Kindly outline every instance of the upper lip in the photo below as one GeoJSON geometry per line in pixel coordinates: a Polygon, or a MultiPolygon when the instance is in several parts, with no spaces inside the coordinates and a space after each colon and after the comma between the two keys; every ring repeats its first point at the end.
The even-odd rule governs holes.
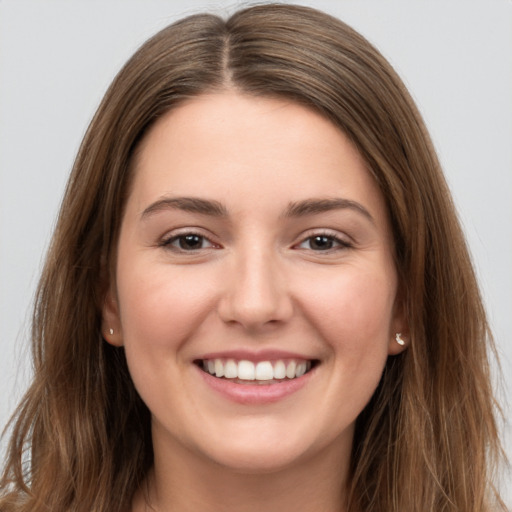
{"type": "Polygon", "coordinates": [[[308,355],[289,351],[285,351],[277,349],[267,349],[256,351],[252,351],[241,349],[233,350],[219,351],[206,353],[194,359],[197,360],[225,359],[242,360],[247,360],[256,363],[262,361],[273,361],[287,359],[296,359],[308,361],[317,359],[308,355]]]}

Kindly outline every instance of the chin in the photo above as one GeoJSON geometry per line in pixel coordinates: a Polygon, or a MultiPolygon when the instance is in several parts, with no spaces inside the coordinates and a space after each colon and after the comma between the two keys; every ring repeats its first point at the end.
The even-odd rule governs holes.
{"type": "Polygon", "coordinates": [[[253,449],[249,450],[237,450],[232,448],[221,454],[211,454],[210,458],[225,469],[232,472],[242,474],[266,474],[278,472],[294,466],[303,458],[304,454],[293,451],[282,450],[278,451],[266,449],[261,449],[257,451],[253,449]]]}
{"type": "Polygon", "coordinates": [[[207,458],[226,469],[237,473],[258,474],[278,472],[301,464],[315,453],[322,450],[323,446],[317,440],[308,438],[307,433],[275,431],[261,430],[257,432],[247,432],[241,436],[236,436],[231,433],[227,434],[220,440],[209,446],[197,447],[207,458]]]}

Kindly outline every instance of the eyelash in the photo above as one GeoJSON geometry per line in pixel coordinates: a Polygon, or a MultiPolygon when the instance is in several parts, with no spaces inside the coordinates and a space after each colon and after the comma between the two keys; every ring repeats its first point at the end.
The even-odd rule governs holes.
{"type": "Polygon", "coordinates": [[[177,234],[176,234],[165,239],[159,244],[160,246],[177,252],[184,253],[195,253],[199,250],[203,249],[218,248],[219,246],[215,244],[205,236],[199,233],[192,231],[189,231],[177,234]],[[201,247],[198,249],[185,249],[182,247],[172,245],[176,242],[181,245],[180,242],[185,240],[187,238],[191,238],[194,237],[198,239],[202,242],[208,242],[209,246],[207,247],[201,247]]]}
{"type": "Polygon", "coordinates": [[[334,247],[330,247],[325,250],[316,250],[311,248],[307,249],[317,253],[330,253],[341,250],[348,249],[352,248],[354,246],[346,240],[331,232],[326,231],[324,232],[320,232],[314,233],[310,235],[305,238],[298,244],[294,247],[299,247],[305,243],[310,242],[315,239],[319,239],[322,238],[335,245],[334,247]]]}
{"type": "MultiPolygon", "coordinates": [[[[194,254],[201,250],[214,248],[217,249],[222,247],[212,241],[204,235],[194,231],[188,231],[177,234],[175,234],[163,240],[159,246],[175,252],[194,254]],[[194,238],[203,245],[206,241],[209,245],[206,247],[192,248],[186,249],[175,244],[181,245],[187,238],[194,238]]],[[[302,249],[309,250],[318,254],[322,253],[327,254],[341,250],[349,249],[353,247],[351,243],[335,234],[327,231],[323,232],[312,233],[293,246],[294,249],[302,249]],[[315,239],[324,239],[325,242],[331,246],[326,249],[313,249],[311,246],[307,248],[301,246],[306,243],[310,243],[315,239]]]]}

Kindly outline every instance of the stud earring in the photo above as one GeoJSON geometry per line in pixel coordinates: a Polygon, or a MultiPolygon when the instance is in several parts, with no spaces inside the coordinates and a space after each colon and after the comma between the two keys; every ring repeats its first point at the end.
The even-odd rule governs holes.
{"type": "Polygon", "coordinates": [[[111,327],[109,330],[109,334],[112,335],[114,334],[114,331],[111,327]]]}
{"type": "Polygon", "coordinates": [[[404,341],[401,336],[403,335],[400,333],[396,333],[395,339],[397,343],[401,346],[403,346],[405,345],[405,341],[404,341]]]}

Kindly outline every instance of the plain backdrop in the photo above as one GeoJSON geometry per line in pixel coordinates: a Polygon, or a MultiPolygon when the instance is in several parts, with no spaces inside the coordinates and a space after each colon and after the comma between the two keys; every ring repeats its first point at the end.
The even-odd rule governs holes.
{"type": "MultiPolygon", "coordinates": [[[[118,69],[146,38],[181,16],[205,10],[225,16],[248,2],[176,0],[0,0],[0,426],[4,425],[30,379],[28,331],[31,302],[68,173],[83,134],[103,94],[118,69]]],[[[323,9],[351,24],[376,45],[397,69],[414,96],[431,132],[465,228],[501,356],[504,381],[497,386],[509,425],[503,428],[509,440],[512,413],[507,403],[512,389],[512,6],[511,0],[314,0],[295,2],[323,9]]],[[[512,504],[512,483],[508,481],[507,497],[512,504]]],[[[508,453],[512,459],[512,442],[507,441],[508,453]]]]}

